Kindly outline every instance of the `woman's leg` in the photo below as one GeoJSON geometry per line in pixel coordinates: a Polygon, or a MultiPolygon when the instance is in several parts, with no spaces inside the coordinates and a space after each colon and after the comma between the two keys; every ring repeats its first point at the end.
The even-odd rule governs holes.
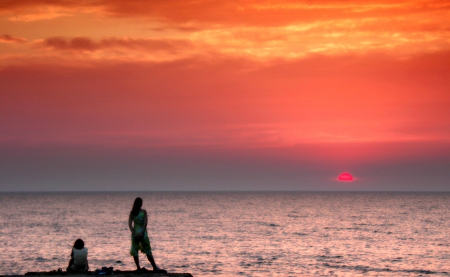
{"type": "Polygon", "coordinates": [[[140,270],[139,257],[140,256],[133,256],[134,261],[138,270],[140,270]]]}
{"type": "Polygon", "coordinates": [[[68,271],[72,271],[72,268],[71,267],[74,261],[73,257],[72,257],[69,262],[68,266],[66,270],[66,271],[70,272],[68,271]]]}
{"type": "Polygon", "coordinates": [[[153,270],[160,270],[159,266],[158,268],[154,260],[152,253],[151,253],[147,255],[147,257],[153,268],[153,270]]]}

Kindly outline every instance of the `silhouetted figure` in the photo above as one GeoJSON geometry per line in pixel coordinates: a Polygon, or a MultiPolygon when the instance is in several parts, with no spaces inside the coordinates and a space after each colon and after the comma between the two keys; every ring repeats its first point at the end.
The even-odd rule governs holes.
{"type": "Polygon", "coordinates": [[[84,241],[80,239],[77,239],[74,244],[72,249],[71,256],[67,270],[69,272],[81,272],[88,271],[89,267],[87,258],[88,254],[88,250],[84,245],[84,241]]]}
{"type": "Polygon", "coordinates": [[[147,257],[152,266],[154,271],[164,271],[157,267],[152,254],[151,249],[150,243],[147,231],[147,223],[148,219],[146,210],[141,209],[142,205],[142,199],[139,197],[135,199],[129,218],[128,224],[131,232],[131,238],[132,244],[131,248],[130,253],[133,257],[137,268],[137,270],[141,270],[138,253],[139,250],[144,253],[147,257]]]}

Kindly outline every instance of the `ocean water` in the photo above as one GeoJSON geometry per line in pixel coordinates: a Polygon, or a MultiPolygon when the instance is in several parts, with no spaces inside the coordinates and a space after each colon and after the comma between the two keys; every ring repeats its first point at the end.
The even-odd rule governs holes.
{"type": "MultiPolygon", "coordinates": [[[[30,271],[47,271],[66,268],[74,240],[81,237],[89,250],[89,261],[91,271],[104,266],[122,270],[131,270],[135,268],[133,260],[129,254],[130,242],[130,232],[127,225],[128,215],[135,197],[140,196],[144,201],[143,207],[149,214],[148,230],[155,260],[159,266],[171,272],[190,272],[194,277],[205,276],[450,276],[450,193],[383,193],[287,192],[190,192],[90,193],[0,193],[0,275],[23,274],[30,271]]],[[[145,256],[140,254],[141,266],[152,268],[145,256]]]]}

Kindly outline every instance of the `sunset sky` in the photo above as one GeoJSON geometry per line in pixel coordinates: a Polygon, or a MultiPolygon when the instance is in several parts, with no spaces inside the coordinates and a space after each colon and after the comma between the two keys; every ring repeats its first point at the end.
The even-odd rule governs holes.
{"type": "Polygon", "coordinates": [[[0,191],[170,190],[273,190],[450,191],[450,0],[401,1],[391,0],[361,1],[334,0],[314,1],[239,1],[175,0],[155,1],[133,0],[2,0],[0,7],[0,191]],[[338,181],[338,175],[347,171],[355,177],[353,182],[338,181]]]}

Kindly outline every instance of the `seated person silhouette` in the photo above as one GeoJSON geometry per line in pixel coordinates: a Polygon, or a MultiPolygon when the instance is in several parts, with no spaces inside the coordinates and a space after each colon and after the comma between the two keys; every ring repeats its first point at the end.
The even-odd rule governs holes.
{"type": "Polygon", "coordinates": [[[88,250],[85,246],[84,248],[84,243],[82,239],[77,239],[74,244],[72,249],[71,256],[67,270],[69,272],[83,272],[88,271],[89,267],[87,258],[88,254],[88,250]]]}

